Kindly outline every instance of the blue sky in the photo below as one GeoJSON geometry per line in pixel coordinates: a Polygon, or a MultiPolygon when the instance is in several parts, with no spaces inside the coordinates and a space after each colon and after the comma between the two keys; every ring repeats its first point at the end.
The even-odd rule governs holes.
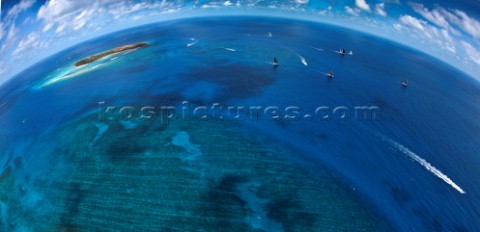
{"type": "Polygon", "coordinates": [[[379,0],[352,0],[348,1],[336,0],[315,1],[311,0],[277,0],[273,1],[253,0],[225,0],[217,1],[197,0],[193,1],[181,0],[1,0],[0,41],[0,84],[32,65],[66,48],[86,40],[108,33],[130,27],[154,22],[187,17],[236,14],[243,15],[266,15],[297,18],[327,23],[351,28],[390,39],[423,51],[449,63],[480,81],[480,0],[435,1],[379,0]]]}

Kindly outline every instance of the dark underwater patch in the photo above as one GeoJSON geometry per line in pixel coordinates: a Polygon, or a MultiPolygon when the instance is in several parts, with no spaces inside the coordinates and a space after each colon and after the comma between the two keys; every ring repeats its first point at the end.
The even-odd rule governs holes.
{"type": "Polygon", "coordinates": [[[379,107],[382,108],[389,108],[389,104],[384,100],[380,97],[374,97],[373,101],[372,101],[374,105],[379,107]]]}
{"type": "Polygon", "coordinates": [[[4,170],[0,176],[0,182],[3,182],[4,181],[11,176],[11,171],[12,173],[11,167],[8,167],[5,169],[4,170]]]}
{"type": "Polygon", "coordinates": [[[454,231],[459,232],[465,232],[469,231],[464,227],[466,226],[460,224],[456,225],[454,231]]]}
{"type": "Polygon", "coordinates": [[[274,123],[283,129],[288,129],[288,128],[292,123],[289,121],[281,119],[282,120],[273,120],[274,123]]]}
{"type": "Polygon", "coordinates": [[[65,204],[63,212],[60,220],[60,224],[66,228],[74,229],[71,226],[73,218],[80,212],[79,208],[81,203],[85,197],[86,194],[84,190],[81,189],[81,185],[78,183],[72,183],[69,187],[68,193],[65,200],[65,204]]]}
{"type": "Polygon", "coordinates": [[[3,167],[4,168],[8,167],[13,158],[13,156],[14,155],[10,154],[9,153],[8,158],[3,167]]]}
{"type": "MultiPolygon", "coordinates": [[[[339,210],[324,205],[330,204],[341,207],[340,201],[331,195],[330,190],[321,188],[322,180],[314,181],[289,160],[278,159],[286,153],[293,152],[275,144],[267,137],[249,134],[247,130],[232,123],[199,123],[177,120],[168,125],[140,121],[135,129],[124,130],[119,121],[102,122],[110,127],[98,142],[89,147],[98,130],[94,125],[97,121],[96,113],[63,128],[52,137],[59,143],[52,154],[65,163],[53,162],[59,165],[71,164],[66,173],[57,173],[50,179],[34,185],[39,186],[55,185],[51,199],[59,200],[57,207],[52,215],[57,231],[85,231],[108,227],[123,230],[136,230],[179,231],[280,231],[270,228],[279,228],[285,231],[313,231],[324,225],[329,226],[331,222],[343,227],[346,223],[335,213],[339,210]],[[183,163],[177,157],[183,150],[170,145],[173,137],[179,131],[187,131],[191,136],[191,143],[201,146],[202,156],[195,164],[183,163]],[[205,177],[198,171],[206,167],[205,177]],[[255,220],[259,215],[263,220],[255,220]],[[259,222],[268,224],[255,224],[259,222]]],[[[162,100],[171,101],[171,95],[162,100]]],[[[341,209],[348,213],[348,206],[341,209]]]]}
{"type": "Polygon", "coordinates": [[[217,187],[218,190],[225,191],[235,191],[235,188],[240,184],[248,182],[248,178],[247,177],[229,174],[224,177],[223,178],[217,187]]]}
{"type": "Polygon", "coordinates": [[[244,177],[236,175],[225,175],[218,184],[207,192],[205,208],[201,210],[207,215],[214,217],[219,228],[233,228],[241,229],[237,226],[243,226],[245,230],[248,226],[243,222],[243,218],[247,215],[246,202],[239,197],[235,192],[236,185],[249,181],[244,177]]]}
{"type": "Polygon", "coordinates": [[[285,231],[295,231],[301,228],[305,229],[310,228],[314,228],[316,223],[316,219],[317,215],[303,211],[301,210],[301,206],[296,202],[294,197],[288,197],[284,198],[276,199],[267,205],[268,217],[282,224],[285,231]]]}
{"type": "Polygon", "coordinates": [[[449,231],[451,230],[446,230],[440,222],[439,220],[432,216],[430,212],[427,209],[423,208],[416,208],[412,210],[413,214],[419,218],[421,222],[425,225],[426,228],[430,228],[432,232],[433,231],[449,231]]]}
{"type": "Polygon", "coordinates": [[[23,166],[23,162],[21,157],[19,156],[18,158],[17,156],[14,160],[14,165],[18,170],[18,168],[22,168],[23,166]]]}
{"type": "Polygon", "coordinates": [[[216,60],[215,64],[207,64],[204,66],[200,66],[192,67],[190,72],[182,74],[180,77],[186,79],[187,83],[191,83],[193,81],[206,81],[218,85],[219,89],[217,94],[214,98],[222,101],[234,99],[243,99],[253,97],[258,95],[268,86],[274,83],[275,80],[274,75],[274,71],[268,67],[261,68],[257,66],[240,63],[225,63],[220,60],[216,60]]]}
{"type": "Polygon", "coordinates": [[[385,118],[382,119],[390,120],[394,117],[404,117],[404,116],[403,112],[397,109],[396,107],[392,106],[386,101],[383,98],[379,97],[374,97],[374,98],[372,101],[373,106],[375,106],[379,107],[380,111],[380,112],[387,111],[389,114],[382,113],[380,116],[385,118]]]}
{"type": "Polygon", "coordinates": [[[142,143],[136,139],[134,138],[130,138],[132,139],[120,137],[113,141],[109,146],[106,153],[107,157],[113,162],[128,161],[132,159],[135,155],[145,153],[146,149],[142,143]]]}
{"type": "Polygon", "coordinates": [[[305,137],[310,138],[312,139],[309,139],[313,142],[325,141],[330,140],[330,138],[327,134],[319,132],[313,131],[310,131],[302,133],[308,136],[305,137]]]}
{"type": "Polygon", "coordinates": [[[398,204],[399,206],[403,208],[404,207],[411,201],[411,197],[410,193],[405,190],[404,189],[392,186],[390,188],[390,192],[393,198],[398,204]]]}
{"type": "Polygon", "coordinates": [[[141,73],[145,71],[146,70],[148,70],[149,66],[150,65],[137,65],[139,66],[135,66],[127,69],[125,72],[129,74],[141,73]]]}

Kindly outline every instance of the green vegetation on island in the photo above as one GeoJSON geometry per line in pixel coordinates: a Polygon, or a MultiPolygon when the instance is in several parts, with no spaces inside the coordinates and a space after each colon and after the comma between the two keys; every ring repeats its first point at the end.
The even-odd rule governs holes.
{"type": "Polygon", "coordinates": [[[121,52],[128,50],[140,48],[145,47],[149,45],[148,43],[142,42],[142,43],[127,45],[121,46],[105,52],[95,55],[89,57],[85,59],[81,60],[76,63],[75,62],[75,67],[76,67],[88,64],[98,60],[104,57],[121,52]]]}

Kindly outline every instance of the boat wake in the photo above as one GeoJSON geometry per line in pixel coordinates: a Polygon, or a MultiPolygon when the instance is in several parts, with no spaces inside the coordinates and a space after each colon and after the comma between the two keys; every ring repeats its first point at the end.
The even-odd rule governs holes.
{"type": "Polygon", "coordinates": [[[311,46],[313,49],[320,51],[326,51],[323,49],[311,46]]]}
{"type": "Polygon", "coordinates": [[[308,66],[308,63],[306,59],[301,55],[293,49],[288,47],[287,48],[299,58],[301,62],[304,66],[308,66]]]}
{"type": "Polygon", "coordinates": [[[323,72],[315,69],[310,69],[318,73],[328,76],[328,73],[323,72]]]}
{"type": "Polygon", "coordinates": [[[353,51],[349,51],[348,53],[346,52],[342,52],[342,50],[337,51],[335,50],[331,50],[331,51],[336,53],[339,54],[344,55],[348,55],[353,56],[353,51]]]}
{"type": "Polygon", "coordinates": [[[231,48],[224,48],[225,50],[233,52],[236,52],[236,50],[231,48]]]}
{"type": "Polygon", "coordinates": [[[308,66],[308,64],[305,58],[304,57],[299,55],[299,57],[303,65],[304,64],[306,66],[308,66]]]}
{"type": "Polygon", "coordinates": [[[187,47],[190,47],[194,45],[199,42],[199,40],[195,40],[192,42],[187,44],[187,47]]]}
{"type": "Polygon", "coordinates": [[[387,142],[406,155],[410,158],[415,161],[421,165],[427,170],[438,177],[462,194],[466,194],[466,192],[446,175],[439,170],[423,158],[418,155],[406,147],[384,136],[381,136],[384,141],[387,142]]]}

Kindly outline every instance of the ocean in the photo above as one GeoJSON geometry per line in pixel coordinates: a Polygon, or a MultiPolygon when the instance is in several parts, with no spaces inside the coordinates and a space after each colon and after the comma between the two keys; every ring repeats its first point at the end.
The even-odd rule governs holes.
{"type": "Polygon", "coordinates": [[[142,26],[118,32],[76,45],[31,67],[0,87],[0,163],[1,229],[14,231],[28,228],[40,230],[94,230],[103,228],[128,229],[200,231],[224,230],[307,231],[325,230],[382,231],[474,231],[480,228],[479,170],[480,130],[480,86],[477,81],[458,70],[421,52],[368,34],[328,25],[283,19],[247,17],[223,17],[180,20],[142,26]],[[72,66],[76,61],[121,45],[148,42],[148,47],[113,55],[79,68],[72,66]],[[155,111],[147,118],[140,116],[143,107],[155,111]],[[107,106],[116,107],[114,113],[102,118],[107,106]],[[363,117],[365,107],[375,110],[372,117],[363,117]],[[406,89],[399,84],[407,78],[410,84],[406,89]],[[353,54],[337,54],[342,47],[353,54]],[[279,60],[279,68],[272,65],[274,56],[279,60]],[[333,79],[325,75],[330,69],[335,73],[333,79]]]}

